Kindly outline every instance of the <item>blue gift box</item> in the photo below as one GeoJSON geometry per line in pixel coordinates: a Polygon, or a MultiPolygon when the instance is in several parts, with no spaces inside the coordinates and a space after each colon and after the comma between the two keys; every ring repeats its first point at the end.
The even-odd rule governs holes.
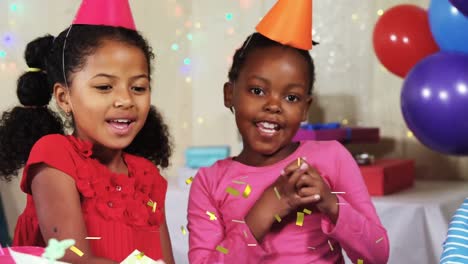
{"type": "Polygon", "coordinates": [[[208,167],[212,165],[217,161],[229,157],[230,153],[230,146],[209,146],[207,147],[188,147],[185,152],[186,167],[193,168],[208,167]]]}

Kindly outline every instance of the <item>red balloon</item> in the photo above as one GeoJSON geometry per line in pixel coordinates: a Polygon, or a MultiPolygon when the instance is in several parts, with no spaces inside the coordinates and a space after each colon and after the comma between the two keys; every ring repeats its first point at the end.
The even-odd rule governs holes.
{"type": "Polygon", "coordinates": [[[439,51],[439,49],[432,35],[427,13],[424,9],[414,5],[398,5],[388,10],[380,17],[375,26],[373,34],[373,44],[376,55],[382,64],[391,72],[403,78],[404,78],[414,65],[427,56],[439,51]]]}

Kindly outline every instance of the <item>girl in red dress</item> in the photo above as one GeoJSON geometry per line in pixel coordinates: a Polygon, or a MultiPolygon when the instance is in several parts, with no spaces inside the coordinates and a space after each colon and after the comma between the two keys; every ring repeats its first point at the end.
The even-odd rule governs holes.
{"type": "Polygon", "coordinates": [[[77,263],[115,263],[123,260],[136,249],[155,260],[162,259],[167,263],[174,263],[164,211],[167,182],[160,174],[157,166],[167,167],[171,149],[167,127],[159,114],[151,104],[151,61],[154,56],[146,40],[131,26],[97,25],[81,24],[76,22],[55,38],[49,35],[36,39],[28,44],[25,53],[26,62],[29,68],[18,80],[17,93],[21,105],[3,114],[0,127],[0,174],[8,179],[24,166],[21,188],[27,195],[27,205],[17,222],[13,246],[45,246],[50,238],[76,240],[75,246],[85,254],[80,256],[69,250],[62,261],[77,263]],[[72,131],[71,135],[65,135],[64,126],[58,114],[64,114],[72,131]],[[53,96],[59,109],[55,113],[48,105],[53,96]],[[86,237],[97,237],[101,239],[90,240],[86,237]]]}

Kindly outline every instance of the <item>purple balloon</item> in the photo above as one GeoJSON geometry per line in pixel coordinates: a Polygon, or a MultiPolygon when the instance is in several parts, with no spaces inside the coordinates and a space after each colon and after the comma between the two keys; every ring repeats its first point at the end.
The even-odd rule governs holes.
{"type": "Polygon", "coordinates": [[[418,63],[409,73],[405,79],[401,93],[401,107],[404,118],[408,127],[419,141],[428,147],[438,152],[455,155],[468,155],[468,54],[458,53],[439,52],[435,54],[427,57],[418,63]]]}
{"type": "Polygon", "coordinates": [[[449,0],[451,4],[459,10],[463,15],[468,16],[468,0],[449,0]]]}

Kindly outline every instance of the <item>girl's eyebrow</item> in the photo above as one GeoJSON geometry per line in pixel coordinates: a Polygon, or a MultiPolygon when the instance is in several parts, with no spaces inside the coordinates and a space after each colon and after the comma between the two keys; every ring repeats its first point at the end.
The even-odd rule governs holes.
{"type": "Polygon", "coordinates": [[[271,84],[271,82],[267,79],[257,75],[253,75],[249,78],[252,79],[257,79],[264,82],[268,84],[271,84]]]}
{"type": "MultiPolygon", "coordinates": [[[[112,79],[119,79],[119,77],[114,75],[102,73],[98,73],[100,74],[97,74],[90,79],[93,79],[99,77],[104,77],[112,79]]],[[[149,76],[146,74],[139,74],[141,75],[137,75],[130,78],[132,80],[140,79],[141,78],[145,78],[149,80],[149,76]]]]}

